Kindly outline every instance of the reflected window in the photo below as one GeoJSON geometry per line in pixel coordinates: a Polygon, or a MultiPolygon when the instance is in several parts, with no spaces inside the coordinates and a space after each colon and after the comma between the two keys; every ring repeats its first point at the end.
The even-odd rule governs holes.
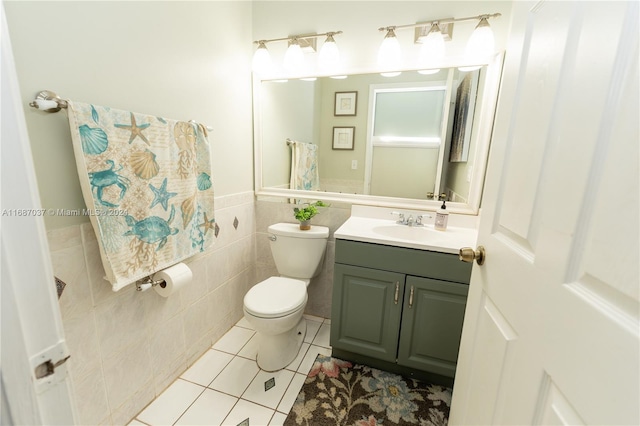
{"type": "Polygon", "coordinates": [[[371,119],[372,125],[372,141],[374,146],[420,147],[425,148],[439,148],[441,143],[443,114],[446,90],[446,86],[435,85],[416,87],[378,88],[373,91],[375,97],[371,119]]]}

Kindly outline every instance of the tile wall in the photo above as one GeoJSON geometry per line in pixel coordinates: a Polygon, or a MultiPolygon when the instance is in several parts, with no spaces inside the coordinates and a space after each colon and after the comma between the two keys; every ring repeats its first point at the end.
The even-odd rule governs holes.
{"type": "Polygon", "coordinates": [[[214,247],[187,262],[193,271],[193,283],[168,298],[162,298],[152,290],[137,292],[133,284],[115,293],[105,279],[95,235],[89,223],[48,231],[48,239],[55,274],[67,284],[59,301],[68,345],[72,356],[68,362],[80,424],[125,424],[187,369],[242,317],[242,300],[245,293],[255,282],[255,207],[253,192],[215,198],[216,221],[220,229],[214,247]]]}

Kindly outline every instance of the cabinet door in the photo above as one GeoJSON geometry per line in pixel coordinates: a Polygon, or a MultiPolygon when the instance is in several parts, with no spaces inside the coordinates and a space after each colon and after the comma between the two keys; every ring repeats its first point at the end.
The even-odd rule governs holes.
{"type": "Polygon", "coordinates": [[[398,357],[398,364],[443,375],[454,378],[468,289],[467,285],[411,276],[407,276],[398,357]]]}
{"type": "Polygon", "coordinates": [[[383,360],[395,362],[396,356],[405,276],[402,274],[340,264],[334,264],[334,281],[332,307],[331,344],[334,348],[341,349],[383,360]]]}

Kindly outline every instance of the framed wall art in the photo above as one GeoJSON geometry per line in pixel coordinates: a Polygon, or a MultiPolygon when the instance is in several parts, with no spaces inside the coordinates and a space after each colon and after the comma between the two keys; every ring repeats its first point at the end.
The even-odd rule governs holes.
{"type": "Polygon", "coordinates": [[[352,92],[335,92],[335,103],[334,116],[356,116],[357,110],[357,90],[352,92]]]}
{"type": "Polygon", "coordinates": [[[332,149],[337,150],[354,150],[354,137],[355,129],[354,125],[349,127],[333,127],[333,138],[332,149]]]}

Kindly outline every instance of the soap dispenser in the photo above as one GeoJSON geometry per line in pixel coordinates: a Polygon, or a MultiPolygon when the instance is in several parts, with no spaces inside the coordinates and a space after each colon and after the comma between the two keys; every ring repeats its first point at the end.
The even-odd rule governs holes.
{"type": "Polygon", "coordinates": [[[449,214],[446,209],[445,200],[443,200],[443,203],[440,209],[436,212],[436,216],[435,220],[434,227],[436,230],[445,231],[447,227],[448,217],[449,214]]]}

